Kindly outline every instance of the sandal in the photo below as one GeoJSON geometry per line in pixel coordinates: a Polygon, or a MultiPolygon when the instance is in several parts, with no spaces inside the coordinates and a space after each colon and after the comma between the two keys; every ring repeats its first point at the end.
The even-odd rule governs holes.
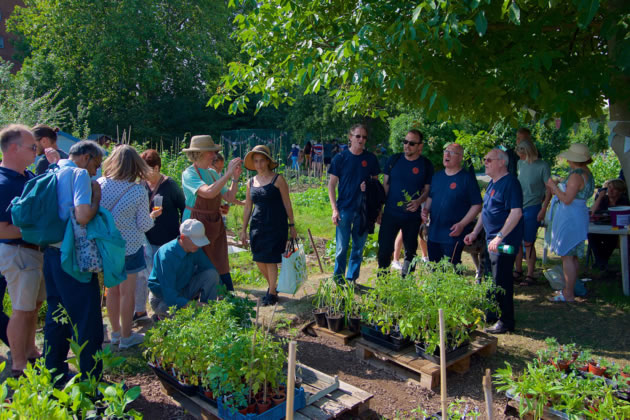
{"type": "Polygon", "coordinates": [[[521,279],[523,275],[523,271],[521,271],[513,270],[513,277],[514,281],[517,281],[521,279]]]}
{"type": "Polygon", "coordinates": [[[529,276],[525,276],[525,278],[517,285],[527,287],[532,286],[537,284],[536,278],[533,277],[528,275],[529,276]]]}
{"type": "Polygon", "coordinates": [[[548,301],[554,303],[573,303],[576,301],[574,300],[570,301],[566,300],[561,290],[559,293],[553,296],[547,298],[548,301]]]}

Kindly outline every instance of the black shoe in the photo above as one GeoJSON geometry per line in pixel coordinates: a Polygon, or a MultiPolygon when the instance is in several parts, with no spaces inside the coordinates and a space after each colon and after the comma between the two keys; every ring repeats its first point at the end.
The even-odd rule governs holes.
{"type": "Polygon", "coordinates": [[[275,294],[269,294],[268,296],[268,300],[270,305],[274,305],[274,304],[278,303],[278,295],[277,293],[275,294]]]}
{"type": "Polygon", "coordinates": [[[486,334],[487,333],[494,334],[503,334],[507,332],[511,332],[514,331],[514,328],[509,328],[500,320],[499,320],[491,327],[485,329],[486,334]]]}
{"type": "Polygon", "coordinates": [[[133,318],[133,323],[144,321],[146,321],[150,319],[146,311],[144,312],[138,313],[134,313],[133,318]]]}

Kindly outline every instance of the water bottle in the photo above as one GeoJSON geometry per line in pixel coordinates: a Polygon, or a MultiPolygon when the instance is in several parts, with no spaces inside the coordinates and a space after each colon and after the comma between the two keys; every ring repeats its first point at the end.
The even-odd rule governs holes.
{"type": "Polygon", "coordinates": [[[508,254],[510,255],[515,253],[515,247],[511,245],[504,244],[500,244],[498,247],[499,254],[500,253],[508,254]]]}

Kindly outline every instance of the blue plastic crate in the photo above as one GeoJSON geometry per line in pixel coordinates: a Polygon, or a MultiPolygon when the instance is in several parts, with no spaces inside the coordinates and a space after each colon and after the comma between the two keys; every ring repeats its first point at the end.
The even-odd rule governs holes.
{"type": "MultiPolygon", "coordinates": [[[[227,397],[224,397],[217,400],[218,402],[218,409],[220,418],[226,420],[280,420],[286,417],[286,401],[278,405],[273,407],[262,414],[250,414],[244,415],[236,411],[232,412],[227,406],[225,402],[227,397]]],[[[294,396],[294,412],[306,406],[306,396],[303,388],[296,389],[294,396]]]]}

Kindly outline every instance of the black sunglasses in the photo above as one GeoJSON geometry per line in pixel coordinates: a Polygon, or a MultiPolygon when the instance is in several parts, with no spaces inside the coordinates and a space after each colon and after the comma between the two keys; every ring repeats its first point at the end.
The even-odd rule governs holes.
{"type": "Polygon", "coordinates": [[[364,136],[359,134],[355,134],[354,137],[358,139],[360,138],[367,139],[367,136],[364,136]]]}
{"type": "Polygon", "coordinates": [[[404,145],[408,145],[407,144],[414,146],[421,144],[421,142],[415,142],[409,141],[405,139],[402,141],[404,145]]]}

